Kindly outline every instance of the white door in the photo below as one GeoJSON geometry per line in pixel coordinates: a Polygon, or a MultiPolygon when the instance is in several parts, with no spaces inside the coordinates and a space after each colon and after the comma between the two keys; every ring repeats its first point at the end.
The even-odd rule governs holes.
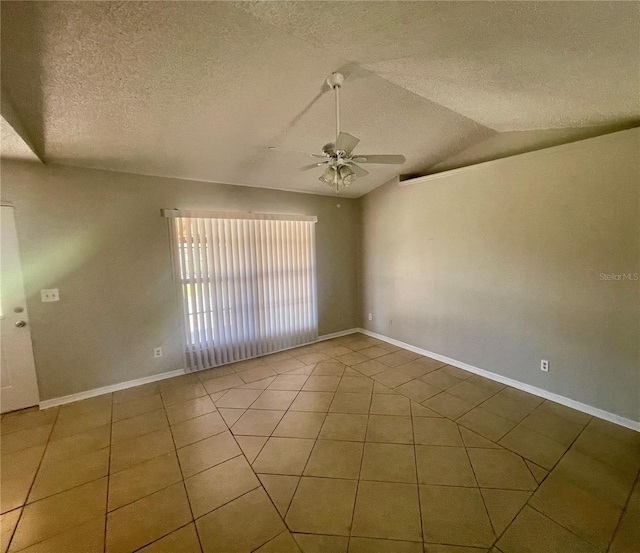
{"type": "Polygon", "coordinates": [[[0,210],[0,361],[0,412],[7,412],[32,406],[38,404],[39,397],[32,346],[19,253],[13,208],[2,206],[0,210]]]}

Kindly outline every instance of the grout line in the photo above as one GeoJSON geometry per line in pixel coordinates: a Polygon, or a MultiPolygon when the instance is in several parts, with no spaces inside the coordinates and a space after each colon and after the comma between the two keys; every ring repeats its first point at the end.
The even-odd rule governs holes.
{"type": "Polygon", "coordinates": [[[13,539],[24,514],[26,508],[28,504],[28,499],[34,485],[49,444],[60,414],[60,409],[58,409],[45,444],[38,466],[35,470],[31,484],[27,493],[23,504],[15,508],[20,508],[21,512],[15,525],[9,541],[7,544],[7,552],[10,549],[13,539]]]}

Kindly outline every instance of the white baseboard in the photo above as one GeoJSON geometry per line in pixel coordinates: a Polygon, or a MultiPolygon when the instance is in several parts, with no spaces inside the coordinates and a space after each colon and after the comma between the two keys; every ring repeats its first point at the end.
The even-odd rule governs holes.
{"type": "MultiPolygon", "coordinates": [[[[69,395],[42,401],[38,404],[40,409],[45,409],[78,401],[134,387],[145,384],[183,375],[187,372],[182,369],[172,371],[141,378],[112,385],[102,387],[69,395]]],[[[359,327],[320,336],[313,343],[319,342],[359,332],[359,327]]],[[[287,349],[293,349],[302,346],[295,346],[287,349]]]]}
{"type": "Polygon", "coordinates": [[[356,333],[362,330],[359,328],[353,328],[347,330],[336,332],[329,334],[323,335],[318,337],[317,342],[323,341],[356,333]]]}
{"type": "Polygon", "coordinates": [[[102,387],[65,396],[42,401],[38,404],[40,409],[45,409],[98,396],[134,387],[153,382],[159,381],[178,376],[184,375],[185,371],[182,369],[172,371],[141,378],[112,385],[102,387]]]}
{"type": "Polygon", "coordinates": [[[365,329],[361,328],[357,330],[366,335],[386,342],[408,350],[437,360],[467,371],[549,400],[613,423],[640,432],[640,422],[632,420],[577,401],[551,392],[468,364],[397,340],[365,329]]]}

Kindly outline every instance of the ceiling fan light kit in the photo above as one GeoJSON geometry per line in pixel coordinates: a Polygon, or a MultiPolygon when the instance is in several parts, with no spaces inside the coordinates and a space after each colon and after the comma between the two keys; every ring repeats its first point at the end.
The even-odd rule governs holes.
{"type": "MultiPolygon", "coordinates": [[[[351,185],[357,178],[366,176],[370,173],[355,163],[394,164],[402,164],[407,160],[401,155],[352,155],[353,151],[360,141],[357,137],[340,131],[340,120],[339,91],[344,81],[344,75],[334,71],[326,80],[327,84],[334,90],[336,111],[336,141],[325,144],[322,149],[323,154],[306,154],[313,157],[324,158],[324,160],[301,168],[302,171],[326,166],[325,170],[318,180],[335,189],[338,194],[340,189],[351,185]]],[[[271,146],[270,149],[280,149],[271,146]]]]}

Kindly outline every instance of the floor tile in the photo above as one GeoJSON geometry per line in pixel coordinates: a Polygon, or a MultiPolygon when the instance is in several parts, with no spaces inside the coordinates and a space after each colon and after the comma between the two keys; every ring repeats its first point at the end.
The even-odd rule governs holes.
{"type": "Polygon", "coordinates": [[[288,410],[293,411],[324,412],[328,411],[333,400],[334,394],[333,392],[310,392],[300,391],[288,410]]]}
{"type": "Polygon", "coordinates": [[[393,389],[379,382],[374,382],[374,386],[373,391],[376,394],[399,395],[393,389]]]}
{"type": "Polygon", "coordinates": [[[335,395],[329,410],[329,412],[336,413],[345,413],[368,414],[372,396],[370,393],[337,392],[335,395]]]}
{"type": "Polygon", "coordinates": [[[356,479],[359,477],[363,451],[363,444],[359,442],[336,441],[326,440],[317,440],[309,458],[304,473],[305,476],[312,476],[333,478],[356,479]]]}
{"type": "Polygon", "coordinates": [[[255,551],[257,553],[301,553],[301,551],[290,532],[286,531],[280,534],[255,551]]]}
{"type": "Polygon", "coordinates": [[[602,550],[606,550],[612,538],[622,513],[622,509],[608,502],[598,498],[566,481],[552,473],[541,486],[530,501],[530,505],[551,519],[592,545],[602,550]]]}
{"type": "Polygon", "coordinates": [[[573,445],[573,449],[601,462],[612,466],[624,472],[635,474],[640,470],[640,444],[635,444],[619,440],[614,437],[605,434],[597,430],[591,423],[580,435],[575,441],[573,445]]]}
{"type": "Polygon", "coordinates": [[[414,437],[416,444],[425,445],[456,446],[463,446],[457,424],[451,421],[443,418],[435,418],[421,417],[413,419],[414,437]]]}
{"type": "Polygon", "coordinates": [[[432,372],[433,372],[438,368],[433,366],[429,366],[420,360],[414,360],[396,367],[399,371],[413,378],[421,378],[432,372]]]}
{"type": "Polygon", "coordinates": [[[110,446],[111,429],[109,424],[100,427],[94,428],[81,433],[54,441],[49,441],[44,457],[45,461],[55,462],[73,458],[110,446]]]}
{"type": "Polygon", "coordinates": [[[113,444],[126,440],[135,438],[169,426],[164,408],[153,411],[132,417],[112,424],[112,435],[111,440],[113,444]]]}
{"type": "Polygon", "coordinates": [[[525,458],[525,463],[526,463],[534,478],[539,484],[546,478],[549,473],[547,470],[526,459],[525,458]]]}
{"type": "Polygon", "coordinates": [[[303,362],[297,359],[292,357],[270,365],[275,372],[279,374],[286,373],[292,370],[298,369],[306,366],[303,362]]]}
{"type": "Polygon", "coordinates": [[[0,433],[4,436],[10,433],[37,427],[54,423],[58,415],[59,408],[50,408],[52,409],[40,410],[36,409],[32,410],[26,410],[8,414],[2,416],[0,423],[0,433]]]}
{"type": "Polygon", "coordinates": [[[408,483],[416,483],[416,468],[414,448],[412,445],[400,444],[372,443],[365,443],[360,479],[365,480],[408,483]]]}
{"type": "Polygon", "coordinates": [[[185,480],[188,496],[194,517],[198,518],[260,486],[260,483],[243,455],[216,465],[185,480]]]}
{"type": "Polygon", "coordinates": [[[473,376],[473,374],[469,372],[454,366],[445,364],[440,366],[440,370],[441,370],[450,375],[462,380],[465,380],[473,376]]]}
{"type": "Polygon", "coordinates": [[[118,391],[113,393],[113,402],[114,406],[118,403],[124,403],[149,396],[155,395],[160,396],[160,388],[157,382],[149,382],[148,384],[144,384],[123,390],[118,391]]]}
{"type": "Polygon", "coordinates": [[[289,507],[294,494],[298,486],[300,480],[300,476],[268,474],[258,474],[259,479],[279,513],[283,517],[285,516],[289,507]]]}
{"type": "MultiPolygon", "coordinates": [[[[480,548],[459,546],[455,546],[439,544],[432,544],[424,543],[425,548],[424,551],[426,553],[487,553],[487,550],[484,548],[480,548]]],[[[492,548],[488,553],[502,553],[495,548],[492,548]]]]}
{"type": "Polygon", "coordinates": [[[550,470],[563,455],[567,447],[521,425],[518,425],[501,439],[499,440],[498,444],[517,453],[523,457],[530,460],[543,467],[550,470]]]}
{"type": "Polygon", "coordinates": [[[276,377],[277,376],[272,376],[258,380],[255,380],[238,387],[238,389],[246,389],[263,390],[267,389],[269,385],[273,383],[276,377]]]}
{"type": "Polygon", "coordinates": [[[103,553],[104,547],[105,526],[104,517],[98,517],[66,530],[62,533],[47,539],[22,550],[21,553],[68,553],[76,551],[83,553],[103,553]]]}
{"type": "Polygon", "coordinates": [[[233,426],[247,410],[242,408],[222,408],[222,407],[218,409],[218,412],[226,424],[229,428],[233,426]]]}
{"type": "Polygon", "coordinates": [[[388,354],[389,352],[377,346],[371,346],[373,347],[364,348],[358,352],[370,359],[374,359],[388,354]]]}
{"type": "Polygon", "coordinates": [[[324,361],[326,362],[321,362],[316,365],[312,373],[313,376],[342,376],[347,366],[337,361],[324,361]]]}
{"type": "Polygon", "coordinates": [[[194,443],[182,448],[178,449],[177,453],[183,473],[185,478],[195,474],[239,455],[242,453],[232,435],[227,431],[194,443]]]}
{"type": "Polygon", "coordinates": [[[231,375],[220,376],[204,381],[203,384],[208,394],[212,394],[220,391],[225,390],[244,384],[244,381],[236,374],[229,374],[231,375]]]}
{"type": "Polygon", "coordinates": [[[255,401],[252,406],[253,409],[280,410],[287,410],[295,399],[298,394],[298,391],[270,390],[265,390],[255,401]]]}
{"type": "Polygon", "coordinates": [[[529,393],[510,387],[506,387],[498,393],[499,395],[513,400],[524,404],[528,404],[534,407],[538,407],[540,405],[545,401],[544,399],[529,393]]]}
{"type": "Polygon", "coordinates": [[[242,451],[249,463],[253,463],[257,456],[264,446],[269,437],[245,436],[235,436],[234,439],[240,447],[242,451]]]}
{"type": "Polygon", "coordinates": [[[1,515],[0,516],[0,553],[6,553],[9,543],[19,519],[22,509],[19,508],[1,515]]]}
{"type": "Polygon", "coordinates": [[[532,495],[530,491],[492,489],[481,489],[483,499],[496,535],[501,535],[508,526],[515,518],[532,495]]]}
{"type": "Polygon", "coordinates": [[[594,418],[587,414],[565,406],[549,400],[545,400],[537,405],[538,408],[549,412],[555,415],[570,421],[584,426],[594,418]]]}
{"type": "Polygon", "coordinates": [[[466,380],[470,383],[493,391],[498,392],[506,388],[506,385],[491,379],[475,374],[470,377],[466,380]]]}
{"type": "Polygon", "coordinates": [[[433,371],[420,377],[420,380],[441,390],[445,390],[462,382],[462,380],[451,375],[440,369],[439,370],[433,371]]]}
{"type": "Polygon", "coordinates": [[[370,411],[371,414],[384,415],[390,415],[411,416],[410,402],[409,399],[401,395],[377,394],[373,394],[371,402],[370,411]]]}
{"type": "Polygon", "coordinates": [[[54,424],[48,425],[40,426],[2,435],[1,441],[3,454],[19,451],[33,447],[46,445],[54,424]]]}
{"type": "Polygon", "coordinates": [[[362,374],[366,376],[371,377],[374,375],[388,370],[388,366],[374,360],[370,360],[353,366],[353,368],[362,374]]]}
{"type": "Polygon", "coordinates": [[[153,543],[139,550],[139,553],[201,553],[200,545],[194,523],[191,523],[173,532],[153,543]]]}
{"type": "Polygon", "coordinates": [[[107,478],[103,478],[44,499],[26,506],[16,529],[11,546],[12,550],[20,550],[34,544],[61,534],[70,528],[74,527],[99,517],[104,517],[106,510],[107,486],[107,478]]]}
{"type": "Polygon", "coordinates": [[[583,430],[583,426],[564,419],[544,410],[536,409],[521,421],[521,425],[566,446],[570,446],[583,430]]]}
{"type": "Polygon", "coordinates": [[[444,416],[454,420],[473,409],[474,409],[474,405],[463,400],[446,392],[441,392],[424,402],[424,405],[429,408],[444,416]]]}
{"type": "Polygon", "coordinates": [[[338,393],[345,393],[349,392],[358,393],[371,394],[373,389],[373,382],[370,378],[363,376],[343,376],[337,390],[338,393]]]}
{"type": "Polygon", "coordinates": [[[110,471],[112,474],[171,451],[175,450],[173,439],[170,430],[167,428],[134,439],[121,442],[112,446],[111,451],[110,471]]]}
{"type": "Polygon", "coordinates": [[[76,415],[72,414],[65,417],[59,416],[54,426],[50,439],[55,440],[84,432],[91,429],[106,425],[111,423],[111,409],[106,410],[100,410],[76,415]]]}
{"type": "Polygon", "coordinates": [[[637,544],[640,543],[640,480],[637,480],[633,491],[627,503],[626,509],[621,519],[609,549],[609,553],[635,553],[637,548],[637,544]]]}
{"type": "Polygon", "coordinates": [[[249,553],[268,542],[286,529],[281,519],[266,493],[262,488],[257,488],[197,520],[196,524],[202,545],[203,553],[214,553],[218,552],[233,553],[249,553]]]}
{"type": "Polygon", "coordinates": [[[207,414],[216,410],[216,408],[213,402],[209,396],[205,396],[190,400],[167,407],[166,410],[167,415],[170,425],[172,425],[207,414]]]}
{"type": "Polygon", "coordinates": [[[304,375],[288,374],[284,374],[279,376],[269,385],[268,389],[286,391],[300,391],[309,377],[304,375]]]}
{"type": "Polygon", "coordinates": [[[526,505],[497,543],[498,548],[505,553],[528,553],[548,551],[567,553],[593,553],[599,551],[564,528],[526,505]]]}
{"type": "Polygon", "coordinates": [[[314,445],[314,440],[310,439],[271,437],[267,442],[252,465],[255,472],[262,473],[296,475],[301,475],[314,445]]]}
{"type": "Polygon", "coordinates": [[[413,401],[410,402],[411,408],[411,413],[412,417],[423,417],[438,418],[442,418],[442,415],[429,408],[422,405],[413,401]]]}
{"type": "Polygon", "coordinates": [[[427,446],[416,446],[416,455],[419,483],[432,485],[476,487],[476,479],[467,455],[465,448],[459,447],[427,446]]]}
{"type": "Polygon", "coordinates": [[[339,535],[348,536],[350,531],[357,485],[357,481],[336,479],[303,477],[300,482],[293,499],[285,520],[289,528],[293,532],[339,535]]]}
{"type": "Polygon", "coordinates": [[[302,389],[305,391],[324,391],[335,392],[340,384],[341,377],[337,376],[309,376],[302,389]]]}
{"type": "Polygon", "coordinates": [[[501,446],[468,429],[463,426],[459,426],[460,433],[462,437],[465,447],[470,448],[497,449],[501,449],[501,446]]]}
{"type": "Polygon", "coordinates": [[[117,403],[113,405],[112,421],[115,422],[127,419],[145,413],[163,408],[163,403],[161,397],[158,395],[150,395],[127,402],[117,403]]]}
{"type": "Polygon", "coordinates": [[[273,432],[273,436],[296,438],[317,438],[325,418],[325,413],[301,412],[290,411],[285,414],[273,432]]]}
{"type": "Polygon", "coordinates": [[[109,469],[109,449],[105,448],[82,456],[62,461],[42,463],[37,475],[28,499],[30,503],[94,480],[107,476],[109,469]]]}
{"type": "Polygon", "coordinates": [[[180,403],[206,395],[207,391],[203,385],[199,382],[196,382],[170,388],[161,392],[162,399],[165,405],[168,406],[180,403]]]}
{"type": "Polygon", "coordinates": [[[241,408],[245,409],[250,407],[262,393],[262,390],[245,389],[236,388],[229,390],[219,399],[214,403],[218,409],[223,408],[241,408]]]}
{"type": "Polygon", "coordinates": [[[482,404],[482,408],[492,413],[510,421],[517,423],[521,422],[526,417],[536,409],[531,404],[519,402],[515,400],[496,394],[483,403],[482,404]]]}
{"type": "Polygon", "coordinates": [[[577,451],[571,449],[560,461],[554,471],[554,475],[590,493],[599,498],[609,502],[618,507],[623,508],[634,484],[634,476],[620,471],[614,467],[595,460],[577,451]]]}
{"type": "Polygon", "coordinates": [[[353,366],[358,364],[363,363],[369,360],[369,358],[357,352],[352,352],[337,357],[335,360],[349,366],[353,366]]]}
{"type": "Polygon", "coordinates": [[[108,510],[111,511],[147,496],[182,480],[182,476],[179,463],[175,452],[170,452],[145,462],[116,473],[109,478],[108,510]]]}
{"type": "Polygon", "coordinates": [[[537,488],[537,484],[530,471],[521,457],[509,451],[501,449],[489,449],[469,448],[468,454],[480,487],[532,491],[537,488]]]}
{"type": "Polygon", "coordinates": [[[419,380],[413,380],[395,388],[395,391],[407,397],[416,402],[421,403],[434,396],[440,393],[439,389],[434,387],[419,380]]]}
{"type": "Polygon", "coordinates": [[[129,553],[171,532],[188,523],[191,519],[191,513],[183,483],[181,482],[142,498],[135,502],[108,513],[107,522],[106,553],[129,553]]]}
{"type": "Polygon", "coordinates": [[[371,538],[351,537],[349,544],[349,553],[424,553],[422,544],[414,542],[371,538]]]}
{"type": "Polygon", "coordinates": [[[372,377],[375,381],[385,385],[391,388],[395,388],[412,380],[414,378],[396,369],[392,369],[373,375],[372,377]]]}
{"type": "Polygon", "coordinates": [[[231,428],[232,434],[238,435],[270,436],[284,415],[286,411],[274,411],[256,410],[248,409],[231,428]]]}
{"type": "Polygon", "coordinates": [[[267,366],[260,366],[262,367],[257,367],[240,372],[238,374],[242,379],[245,383],[249,383],[261,380],[279,374],[274,370],[267,366]]]}
{"type": "Polygon", "coordinates": [[[394,352],[378,358],[378,361],[390,367],[397,367],[406,363],[410,360],[403,355],[398,352],[394,352]]]}
{"type": "Polygon", "coordinates": [[[326,417],[318,438],[325,439],[356,441],[364,441],[366,436],[368,415],[328,413],[326,417]]]}
{"type": "Polygon", "coordinates": [[[171,431],[177,448],[183,447],[192,443],[220,433],[227,430],[227,427],[219,413],[213,412],[190,420],[179,423],[171,427],[171,431]]]}
{"type": "Polygon", "coordinates": [[[418,490],[416,484],[361,481],[358,487],[356,503],[353,519],[352,535],[356,536],[414,541],[422,541],[422,536],[418,490]]]}
{"type": "Polygon", "coordinates": [[[384,415],[370,415],[368,421],[366,437],[366,442],[397,443],[403,443],[412,444],[413,440],[412,421],[411,417],[384,415]]]}
{"type": "Polygon", "coordinates": [[[496,442],[515,427],[515,423],[494,414],[486,410],[481,407],[477,407],[458,418],[457,421],[459,424],[468,428],[490,440],[496,442]]]}
{"type": "Polygon", "coordinates": [[[347,553],[349,538],[341,536],[334,536],[311,534],[292,534],[303,553],[347,553]]]}
{"type": "Polygon", "coordinates": [[[422,513],[424,538],[425,542],[478,547],[490,547],[494,540],[494,533],[479,490],[475,488],[435,486],[428,486],[420,485],[420,497],[422,513]]]}

